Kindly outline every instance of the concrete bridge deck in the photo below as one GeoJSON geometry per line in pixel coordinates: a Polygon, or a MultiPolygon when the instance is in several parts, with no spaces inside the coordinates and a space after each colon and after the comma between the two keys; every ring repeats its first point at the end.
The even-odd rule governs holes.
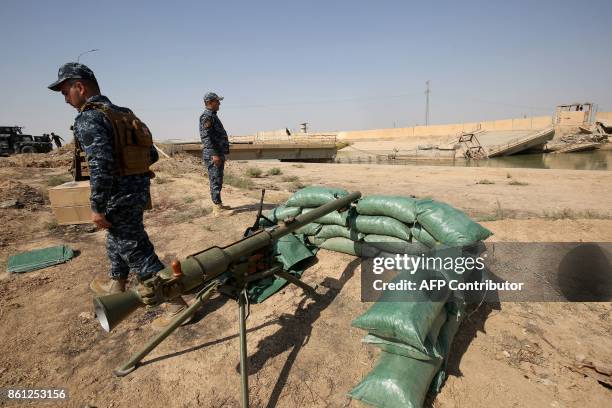
{"type": "MultiPolygon", "coordinates": [[[[313,142],[307,143],[281,142],[279,143],[230,143],[230,152],[226,159],[231,160],[262,160],[277,159],[283,161],[326,162],[334,161],[337,151],[336,143],[317,143],[313,142]]],[[[179,152],[185,152],[199,157],[202,151],[202,147],[201,143],[191,142],[185,143],[159,144],[157,145],[168,154],[173,154],[179,152]]]]}
{"type": "Polygon", "coordinates": [[[499,145],[490,145],[486,147],[488,157],[508,156],[527,150],[544,145],[548,141],[552,139],[554,135],[554,128],[552,127],[547,128],[536,131],[532,131],[499,145]]]}

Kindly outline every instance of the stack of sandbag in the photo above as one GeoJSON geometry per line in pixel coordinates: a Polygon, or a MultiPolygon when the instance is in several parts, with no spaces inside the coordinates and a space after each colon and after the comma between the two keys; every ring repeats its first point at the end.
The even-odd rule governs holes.
{"type": "MultiPolygon", "coordinates": [[[[393,301],[393,294],[386,294],[367,311],[352,322],[353,326],[366,330],[369,334],[363,339],[363,343],[372,344],[382,350],[377,365],[349,394],[353,398],[377,407],[421,407],[428,392],[434,394],[440,391],[446,377],[446,367],[452,341],[465,315],[464,303],[454,298],[450,300],[446,297],[432,301],[426,291],[413,293],[410,301],[393,301]]],[[[420,274],[404,276],[397,279],[416,279],[420,274]]]]}
{"type": "MultiPolygon", "coordinates": [[[[301,214],[306,213],[331,201],[348,195],[348,191],[338,188],[318,186],[309,186],[298,191],[291,196],[284,205],[278,207],[264,214],[271,222],[275,224],[289,217],[295,217],[301,214]]],[[[323,216],[313,222],[294,231],[298,234],[304,234],[310,241],[318,246],[322,244],[327,238],[339,236],[343,236],[350,237],[348,226],[353,213],[353,206],[345,211],[334,211],[323,216]]],[[[270,223],[262,219],[261,224],[266,226],[270,223]]],[[[362,238],[355,236],[355,240],[362,238]]]]}
{"type": "Polygon", "coordinates": [[[373,195],[362,198],[358,201],[356,206],[357,216],[354,223],[354,229],[366,235],[364,241],[388,252],[401,252],[417,254],[424,250],[448,247],[466,246],[487,239],[493,233],[472,220],[463,212],[447,204],[429,199],[419,199],[412,197],[373,195]]]}
{"type": "MultiPolygon", "coordinates": [[[[297,207],[301,207],[301,214],[307,213],[315,208],[325,204],[331,201],[348,195],[348,191],[338,188],[334,188],[319,186],[310,186],[302,189],[293,194],[286,202],[286,206],[297,207]]],[[[320,235],[321,231],[328,231],[330,228],[340,230],[347,227],[352,210],[340,211],[334,211],[323,216],[311,223],[297,230],[295,232],[305,234],[308,240],[319,247],[326,240],[320,235]]]]}
{"type": "Polygon", "coordinates": [[[488,238],[493,233],[472,220],[463,212],[447,204],[429,199],[419,199],[412,197],[377,195],[363,197],[357,201],[354,214],[349,217],[349,226],[340,234],[335,230],[336,236],[317,234],[317,237],[327,239],[322,243],[317,243],[321,248],[363,256],[376,256],[381,253],[396,253],[419,254],[434,249],[441,249],[447,247],[460,247],[470,245],[488,238]]]}
{"type": "Polygon", "coordinates": [[[396,253],[400,252],[417,254],[427,250],[436,244],[434,239],[428,236],[425,241],[426,234],[414,227],[417,210],[417,199],[412,197],[396,196],[373,195],[362,198],[358,202],[356,208],[357,215],[353,222],[353,228],[363,234],[365,242],[385,252],[396,253]],[[422,239],[415,239],[417,237],[422,239]]]}
{"type": "MultiPolygon", "coordinates": [[[[472,220],[463,212],[447,204],[429,199],[418,199],[413,197],[378,195],[374,195],[361,198],[349,210],[341,212],[335,211],[295,231],[305,234],[310,242],[324,249],[360,256],[376,256],[382,253],[398,253],[419,254],[434,249],[471,245],[487,238],[493,233],[472,220]]],[[[348,194],[347,190],[318,186],[309,186],[298,191],[282,206],[276,208],[266,214],[272,223],[307,212],[334,199],[348,194]]]]}

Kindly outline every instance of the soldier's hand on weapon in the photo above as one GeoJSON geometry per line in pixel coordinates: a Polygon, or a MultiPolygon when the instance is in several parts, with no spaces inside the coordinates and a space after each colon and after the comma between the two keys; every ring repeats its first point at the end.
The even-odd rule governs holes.
{"type": "Polygon", "coordinates": [[[217,155],[213,155],[212,157],[212,161],[215,166],[216,167],[220,167],[222,165],[222,161],[221,157],[217,155]]]}
{"type": "Polygon", "coordinates": [[[92,220],[94,224],[98,227],[103,229],[107,229],[111,227],[111,223],[106,219],[105,215],[100,213],[92,212],[92,220]]]}

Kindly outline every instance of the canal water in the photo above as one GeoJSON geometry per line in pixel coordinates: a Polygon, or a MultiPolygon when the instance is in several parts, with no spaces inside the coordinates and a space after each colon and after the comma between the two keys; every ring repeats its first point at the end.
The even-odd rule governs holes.
{"type": "Polygon", "coordinates": [[[612,171],[612,150],[592,150],[594,151],[558,154],[526,154],[480,160],[467,160],[463,159],[447,160],[428,160],[424,159],[414,160],[405,159],[399,160],[377,160],[371,157],[342,157],[341,163],[359,163],[411,165],[453,166],[462,167],[488,167],[511,168],[567,169],[582,170],[608,170],[612,171]]]}

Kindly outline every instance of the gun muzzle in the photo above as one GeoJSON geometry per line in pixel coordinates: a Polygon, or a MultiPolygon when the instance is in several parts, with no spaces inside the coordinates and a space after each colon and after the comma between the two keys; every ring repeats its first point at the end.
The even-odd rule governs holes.
{"type": "Polygon", "coordinates": [[[101,325],[105,331],[109,332],[128,316],[140,307],[145,306],[138,294],[135,290],[126,290],[128,291],[94,298],[95,314],[101,325]]]}

